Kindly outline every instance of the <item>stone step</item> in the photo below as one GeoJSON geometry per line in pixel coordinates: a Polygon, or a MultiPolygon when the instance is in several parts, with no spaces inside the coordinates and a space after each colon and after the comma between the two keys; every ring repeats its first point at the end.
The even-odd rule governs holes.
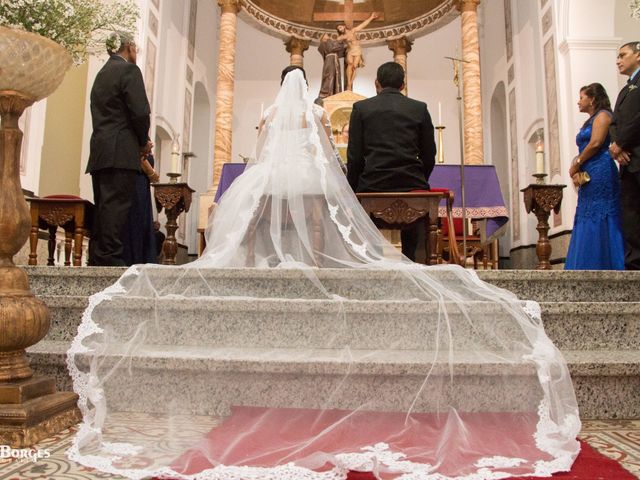
{"type": "MultiPolygon", "coordinates": [[[[547,302],[633,302],[638,300],[637,293],[640,289],[640,272],[592,271],[543,271],[503,270],[477,272],[479,277],[487,282],[514,292],[519,298],[547,302]]],[[[326,298],[326,293],[321,291],[300,270],[276,269],[216,269],[189,273],[192,279],[201,279],[198,283],[191,281],[191,290],[199,289],[221,296],[237,295],[241,291],[248,296],[271,298],[326,298]]],[[[113,284],[126,269],[111,267],[44,267],[26,267],[33,291],[38,295],[63,295],[88,296],[113,284]]],[[[314,271],[328,292],[352,299],[370,300],[386,298],[388,289],[403,292],[404,299],[416,297],[416,291],[401,273],[381,270],[324,269],[314,271]]],[[[176,281],[177,275],[184,275],[184,270],[157,267],[152,274],[157,284],[166,286],[176,281]]],[[[456,276],[440,270],[428,270],[433,277],[441,280],[444,284],[461,285],[456,276]]]]}
{"type": "MultiPolygon", "coordinates": [[[[132,374],[130,384],[122,376],[118,387],[106,388],[109,405],[115,410],[157,413],[171,405],[178,406],[182,412],[203,415],[223,415],[231,405],[250,405],[272,407],[316,408],[356,408],[375,390],[376,409],[397,410],[408,409],[428,374],[431,385],[448,385],[439,394],[440,388],[426,388],[417,396],[416,411],[428,411],[445,402],[454,402],[462,409],[471,409],[468,399],[484,399],[477,409],[485,411],[502,411],[515,401],[519,408],[530,409],[532,399],[526,394],[538,383],[533,367],[497,359],[491,362],[481,361],[472,355],[458,354],[453,364],[432,352],[404,350],[374,352],[365,350],[208,348],[149,346],[126,363],[132,374]],[[154,403],[141,403],[138,393],[148,387],[159,393],[154,403]],[[176,385],[176,377],[181,385],[190,385],[187,390],[176,385]],[[451,371],[456,381],[448,384],[451,371]],[[331,398],[330,404],[317,402],[331,398]]],[[[591,352],[569,351],[564,353],[573,379],[583,418],[640,418],[640,350],[591,352]]],[[[44,341],[29,349],[33,367],[39,373],[64,378],[66,342],[44,341]]],[[[120,352],[113,351],[105,360],[104,367],[120,358],[120,352]]]]}
{"type": "MultiPolygon", "coordinates": [[[[338,347],[348,346],[358,349],[401,349],[408,350],[425,348],[425,339],[434,339],[437,333],[437,304],[432,302],[404,301],[347,301],[340,303],[324,300],[291,300],[261,299],[253,300],[231,298],[227,299],[193,299],[188,302],[177,302],[172,299],[157,300],[167,309],[154,320],[154,328],[149,329],[147,343],[169,345],[204,345],[214,347],[301,348],[338,347]]],[[[561,350],[640,349],[640,303],[597,303],[546,302],[541,304],[543,321],[547,334],[561,350]]],[[[44,296],[43,299],[52,311],[52,323],[47,339],[70,342],[75,336],[88,301],[86,297],[44,296]]],[[[501,314],[492,304],[477,302],[470,309],[479,325],[489,324],[483,340],[479,331],[475,338],[476,345],[483,341],[490,345],[501,314]]],[[[154,301],[125,298],[117,302],[128,315],[123,315],[120,326],[114,330],[125,335],[138,325],[126,319],[139,316],[135,312],[154,308],[154,301]]],[[[452,327],[469,328],[454,304],[449,310],[452,327]]],[[[109,324],[116,327],[118,317],[109,315],[109,324]]],[[[512,322],[508,321],[503,328],[511,328],[512,322]]],[[[470,345],[456,344],[459,349],[470,345]]]]}

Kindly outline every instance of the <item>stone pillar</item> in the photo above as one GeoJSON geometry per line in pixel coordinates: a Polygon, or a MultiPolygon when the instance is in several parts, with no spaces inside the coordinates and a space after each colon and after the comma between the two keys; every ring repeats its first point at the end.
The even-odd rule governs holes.
{"type": "Polygon", "coordinates": [[[214,156],[213,189],[217,187],[223,164],[231,161],[233,102],[235,75],[236,34],[237,16],[240,9],[240,0],[217,0],[221,10],[219,52],[216,97],[216,110],[214,156]]]}
{"type": "Polygon", "coordinates": [[[483,141],[482,112],[480,60],[478,26],[478,6],[481,0],[458,0],[458,8],[461,13],[462,39],[462,58],[467,61],[462,63],[464,106],[464,142],[465,150],[464,155],[466,164],[484,164],[483,141]]]}
{"type": "Polygon", "coordinates": [[[407,56],[410,51],[411,51],[413,42],[404,36],[395,39],[387,40],[388,48],[393,51],[394,61],[402,66],[405,72],[405,85],[402,93],[406,95],[408,94],[408,79],[407,56]]]}
{"type": "Polygon", "coordinates": [[[290,65],[298,66],[304,69],[304,52],[308,49],[310,44],[309,40],[301,39],[302,38],[291,36],[285,43],[286,51],[290,53],[290,65]]]}

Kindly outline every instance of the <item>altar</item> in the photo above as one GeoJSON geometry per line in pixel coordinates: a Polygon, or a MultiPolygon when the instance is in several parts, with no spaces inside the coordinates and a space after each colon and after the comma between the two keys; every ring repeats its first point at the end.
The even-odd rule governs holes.
{"type": "MultiPolygon", "coordinates": [[[[509,217],[509,213],[503,198],[495,166],[491,165],[465,165],[464,169],[465,179],[465,217],[477,221],[483,243],[489,243],[504,234],[509,217]]],[[[448,189],[454,193],[453,218],[463,218],[462,195],[460,177],[461,169],[459,165],[436,165],[429,180],[431,187],[448,189]]],[[[225,192],[237,177],[243,173],[246,167],[245,163],[228,163],[223,165],[219,183],[214,201],[218,203],[225,192]]],[[[439,217],[446,217],[446,206],[444,200],[439,208],[439,217]]]]}

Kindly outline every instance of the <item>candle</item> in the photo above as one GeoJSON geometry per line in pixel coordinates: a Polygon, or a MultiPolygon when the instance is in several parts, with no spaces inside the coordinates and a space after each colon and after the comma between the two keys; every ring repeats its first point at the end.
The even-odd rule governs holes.
{"type": "Polygon", "coordinates": [[[172,152],[171,157],[171,173],[180,173],[179,170],[179,153],[175,152],[172,152]]]}
{"type": "Polygon", "coordinates": [[[260,113],[259,122],[262,121],[264,113],[264,104],[265,103],[261,102],[261,106],[260,113]]]}
{"type": "Polygon", "coordinates": [[[541,174],[545,173],[544,164],[544,148],[542,142],[538,142],[536,145],[536,172],[537,174],[541,174]]]}
{"type": "Polygon", "coordinates": [[[171,163],[171,173],[180,173],[180,162],[179,143],[177,138],[172,142],[171,163]]]}
{"type": "Polygon", "coordinates": [[[441,102],[438,102],[438,126],[442,126],[442,109],[441,102]]]}

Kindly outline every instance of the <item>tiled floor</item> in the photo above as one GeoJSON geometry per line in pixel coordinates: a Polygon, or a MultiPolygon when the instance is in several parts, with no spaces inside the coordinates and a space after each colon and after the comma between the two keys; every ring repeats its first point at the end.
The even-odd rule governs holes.
{"type": "MultiPolygon", "coordinates": [[[[78,480],[101,479],[115,479],[122,478],[88,469],[68,460],[65,453],[71,442],[75,427],[40,443],[36,448],[49,450],[50,457],[36,462],[25,460],[0,460],[0,480],[44,479],[49,480],[78,480]]],[[[640,478],[640,420],[628,421],[584,421],[581,437],[602,453],[618,461],[627,469],[640,478]]],[[[131,436],[154,434],[145,430],[143,420],[127,419],[126,425],[118,428],[126,428],[131,436]]],[[[214,425],[210,422],[203,421],[201,425],[201,434],[209,431],[214,425]]],[[[172,445],[170,451],[175,455],[177,445],[172,445]]],[[[159,444],[158,449],[168,448],[159,444]]],[[[181,439],[177,439],[178,445],[181,439]]]]}

